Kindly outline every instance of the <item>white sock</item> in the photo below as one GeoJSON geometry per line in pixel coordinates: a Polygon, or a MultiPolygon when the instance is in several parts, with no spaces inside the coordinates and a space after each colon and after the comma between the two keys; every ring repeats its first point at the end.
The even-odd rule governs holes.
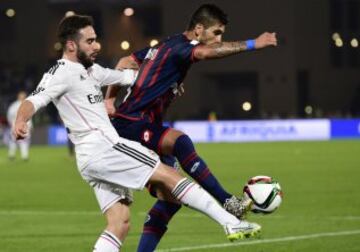
{"type": "Polygon", "coordinates": [[[219,205],[213,197],[197,184],[193,183],[189,179],[185,178],[180,180],[173,190],[172,193],[175,197],[185,205],[197,210],[207,215],[217,222],[223,226],[227,224],[231,224],[235,225],[240,222],[237,218],[229,213],[219,205]]]}
{"type": "Polygon", "coordinates": [[[105,230],[100,236],[95,244],[93,252],[119,252],[122,244],[120,240],[113,234],[110,232],[105,230]]]}
{"type": "Polygon", "coordinates": [[[14,158],[16,153],[17,145],[15,141],[11,139],[10,140],[8,145],[9,149],[8,154],[9,158],[14,158]]]}

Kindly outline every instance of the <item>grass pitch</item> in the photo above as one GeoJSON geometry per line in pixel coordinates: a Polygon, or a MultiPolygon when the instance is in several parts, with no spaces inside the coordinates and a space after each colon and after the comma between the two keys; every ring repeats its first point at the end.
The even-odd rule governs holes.
{"type": "MultiPolygon", "coordinates": [[[[227,144],[197,144],[199,152],[222,183],[230,192],[239,193],[247,179],[256,175],[270,175],[279,181],[284,191],[284,199],[281,208],[271,215],[250,215],[249,220],[259,222],[263,227],[262,238],[253,240],[246,240],[235,244],[227,242],[221,228],[214,222],[197,212],[183,208],[173,220],[159,247],[159,251],[197,251],[201,252],[218,251],[244,252],[277,251],[305,251],[309,252],[348,251],[360,251],[360,141],[333,141],[329,142],[294,142],[227,144]]],[[[31,158],[29,162],[17,160],[11,162],[6,159],[6,149],[0,147],[0,252],[6,252],[90,252],[94,243],[105,224],[91,189],[81,178],[76,169],[75,160],[69,157],[65,148],[36,147],[31,148],[31,158]]],[[[137,192],[135,196],[135,202],[132,208],[132,228],[122,251],[135,252],[146,213],[155,200],[145,192],[137,192]]]]}

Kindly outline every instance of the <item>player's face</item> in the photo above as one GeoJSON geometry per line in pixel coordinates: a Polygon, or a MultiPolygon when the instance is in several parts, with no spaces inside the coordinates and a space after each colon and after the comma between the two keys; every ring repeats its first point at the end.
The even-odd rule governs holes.
{"type": "Polygon", "coordinates": [[[100,45],[96,40],[96,34],[92,26],[88,26],[78,31],[80,35],[76,43],[77,47],[76,55],[80,63],[84,65],[85,68],[92,66],[100,49],[100,45]]]}
{"type": "Polygon", "coordinates": [[[20,91],[22,92],[19,92],[17,97],[19,101],[21,101],[25,100],[27,95],[25,94],[27,93],[20,91]]]}
{"type": "Polygon", "coordinates": [[[217,23],[205,29],[203,28],[202,32],[200,34],[199,38],[199,42],[203,43],[204,44],[210,44],[223,41],[222,40],[222,35],[224,34],[225,30],[225,25],[221,24],[222,23],[217,23]]]}

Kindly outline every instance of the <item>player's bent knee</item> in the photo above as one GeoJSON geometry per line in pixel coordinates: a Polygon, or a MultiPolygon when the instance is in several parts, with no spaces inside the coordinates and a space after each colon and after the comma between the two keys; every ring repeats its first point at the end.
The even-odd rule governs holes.
{"type": "Polygon", "coordinates": [[[170,167],[162,163],[159,166],[150,178],[149,183],[156,185],[161,185],[168,189],[175,187],[175,186],[183,177],[177,171],[170,167]]]}
{"type": "Polygon", "coordinates": [[[171,130],[167,132],[161,144],[161,150],[162,154],[168,155],[172,155],[173,149],[175,144],[177,140],[180,136],[184,135],[184,133],[178,130],[172,129],[171,130]]]}

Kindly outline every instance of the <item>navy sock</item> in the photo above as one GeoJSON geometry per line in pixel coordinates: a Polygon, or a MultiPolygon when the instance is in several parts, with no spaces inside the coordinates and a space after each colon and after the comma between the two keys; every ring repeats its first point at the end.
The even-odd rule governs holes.
{"type": "Polygon", "coordinates": [[[143,231],[138,247],[137,252],[153,252],[160,241],[160,240],[163,235],[167,230],[167,225],[170,220],[175,213],[181,208],[181,205],[160,200],[158,200],[153,206],[149,212],[146,219],[143,227],[143,231]]]}
{"type": "Polygon", "coordinates": [[[232,195],[227,192],[223,188],[208,168],[205,162],[198,156],[196,152],[193,144],[191,140],[186,134],[179,136],[175,143],[173,151],[173,155],[177,158],[181,165],[184,171],[188,174],[195,180],[209,193],[222,204],[225,204],[226,199],[231,198],[232,195]]]}

